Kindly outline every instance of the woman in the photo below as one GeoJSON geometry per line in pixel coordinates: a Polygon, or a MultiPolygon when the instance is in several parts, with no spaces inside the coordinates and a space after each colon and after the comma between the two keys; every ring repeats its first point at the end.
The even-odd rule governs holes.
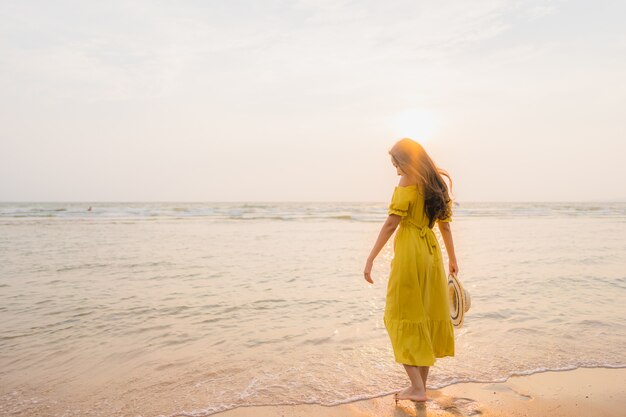
{"type": "Polygon", "coordinates": [[[391,160],[401,178],[393,193],[388,209],[388,217],[368,258],[364,272],[365,279],[372,284],[371,272],[374,260],[393,233],[397,230],[393,243],[394,254],[392,259],[386,297],[384,323],[390,338],[396,362],[403,364],[411,383],[407,388],[395,394],[396,404],[399,399],[409,399],[416,402],[426,402],[426,383],[430,366],[434,365],[437,357],[454,356],[454,328],[450,316],[447,281],[443,263],[442,253],[432,228],[437,223],[449,257],[449,273],[458,274],[458,269],[450,226],[451,218],[451,199],[443,175],[451,182],[449,175],[437,167],[421,145],[411,139],[405,138],[398,141],[390,150],[391,160]]]}

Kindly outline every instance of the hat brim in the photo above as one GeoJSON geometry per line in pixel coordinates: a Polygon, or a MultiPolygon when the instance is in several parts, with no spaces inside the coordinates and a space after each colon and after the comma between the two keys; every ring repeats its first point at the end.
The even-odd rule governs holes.
{"type": "Polygon", "coordinates": [[[458,328],[462,327],[464,320],[464,313],[468,311],[471,301],[469,294],[463,287],[457,276],[450,274],[448,277],[448,283],[449,299],[451,319],[454,326],[458,328]]]}

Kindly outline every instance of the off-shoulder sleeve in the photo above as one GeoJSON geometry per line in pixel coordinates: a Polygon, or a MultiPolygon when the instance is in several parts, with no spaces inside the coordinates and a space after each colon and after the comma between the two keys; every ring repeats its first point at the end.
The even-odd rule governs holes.
{"type": "Polygon", "coordinates": [[[390,203],[388,207],[388,215],[394,214],[398,215],[402,217],[407,216],[411,199],[409,195],[404,188],[396,187],[394,190],[390,203]]]}

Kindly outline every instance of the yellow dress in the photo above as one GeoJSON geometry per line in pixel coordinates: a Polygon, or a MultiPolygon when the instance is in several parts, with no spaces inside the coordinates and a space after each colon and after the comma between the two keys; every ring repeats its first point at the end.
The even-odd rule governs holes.
{"type": "MultiPolygon", "coordinates": [[[[454,328],[450,317],[447,278],[444,268],[442,253],[433,230],[428,227],[428,217],[424,210],[424,197],[420,185],[395,186],[387,214],[398,214],[402,219],[393,240],[393,255],[387,289],[384,317],[384,323],[390,338],[396,363],[418,366],[432,366],[439,357],[454,356],[454,328]]],[[[451,221],[450,217],[442,221],[451,221]]]]}

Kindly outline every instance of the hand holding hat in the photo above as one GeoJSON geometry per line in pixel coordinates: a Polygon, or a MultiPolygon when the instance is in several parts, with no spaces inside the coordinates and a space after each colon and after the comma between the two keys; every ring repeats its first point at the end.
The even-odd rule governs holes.
{"type": "Polygon", "coordinates": [[[464,315],[469,309],[471,305],[471,298],[469,293],[462,285],[456,274],[450,274],[448,277],[449,300],[451,317],[454,327],[461,328],[464,321],[464,315]]]}

